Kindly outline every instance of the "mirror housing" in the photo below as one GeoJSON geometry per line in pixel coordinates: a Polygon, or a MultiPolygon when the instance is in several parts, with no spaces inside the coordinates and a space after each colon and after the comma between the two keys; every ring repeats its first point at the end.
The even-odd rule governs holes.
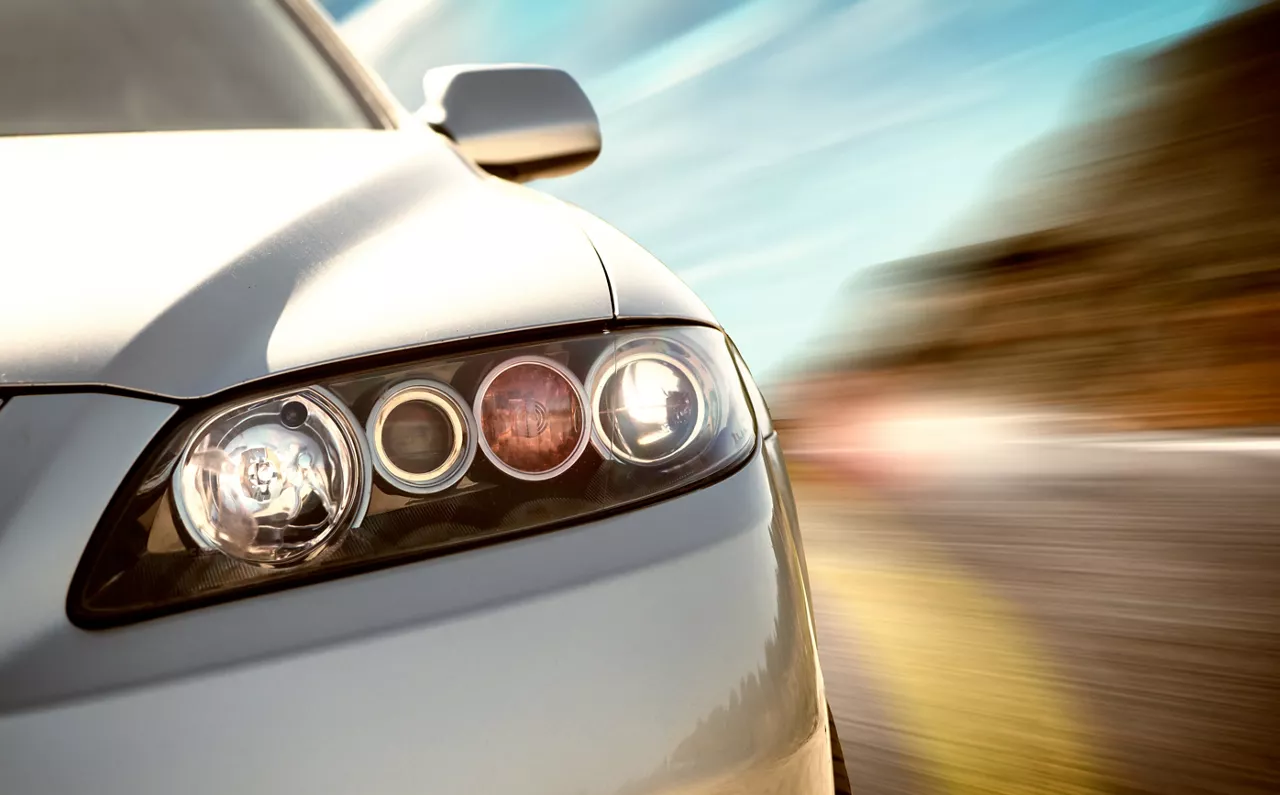
{"type": "Polygon", "coordinates": [[[461,151],[485,170],[500,177],[519,182],[572,173],[594,162],[601,149],[600,125],[592,105],[577,82],[566,72],[551,67],[517,64],[447,66],[429,69],[423,77],[425,103],[417,115],[431,127],[453,140],[461,151]]]}

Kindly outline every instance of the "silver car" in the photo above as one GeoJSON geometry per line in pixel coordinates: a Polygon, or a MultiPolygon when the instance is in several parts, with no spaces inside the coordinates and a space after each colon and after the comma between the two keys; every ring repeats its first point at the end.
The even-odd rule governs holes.
{"type": "Polygon", "coordinates": [[[825,702],[801,546],[786,474],[766,408],[735,348],[697,297],[647,252],[593,216],[517,184],[587,166],[601,148],[597,119],[578,85],[560,70],[512,65],[431,70],[424,109],[407,113],[342,45],[322,13],[304,0],[8,0],[0,5],[0,632],[0,791],[6,795],[95,793],[830,793],[844,777],[825,702]]]}

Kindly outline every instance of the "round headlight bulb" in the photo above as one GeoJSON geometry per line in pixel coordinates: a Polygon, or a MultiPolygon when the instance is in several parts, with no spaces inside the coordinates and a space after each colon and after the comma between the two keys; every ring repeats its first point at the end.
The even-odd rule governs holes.
{"type": "Polygon", "coordinates": [[[197,545],[245,562],[263,565],[282,565],[303,561],[318,553],[348,528],[359,523],[368,504],[369,464],[353,419],[341,402],[321,388],[316,387],[258,400],[228,409],[200,424],[180,457],[172,475],[174,507],[182,524],[197,545]]]}
{"type": "Polygon", "coordinates": [[[476,439],[468,420],[468,414],[462,397],[444,384],[427,381],[410,381],[395,385],[379,398],[370,413],[367,430],[373,453],[374,467],[394,488],[412,494],[425,494],[441,491],[459,481],[470,466],[476,451],[476,439]]]}
{"type": "Polygon", "coordinates": [[[486,457],[500,470],[518,479],[533,481],[549,479],[568,470],[580,457],[590,439],[585,417],[585,391],[578,379],[564,366],[548,357],[524,356],[505,361],[488,374],[480,385],[474,405],[474,413],[481,432],[481,447],[486,457]]]}
{"type": "Polygon", "coordinates": [[[660,465],[687,450],[700,435],[706,420],[707,400],[700,380],[686,361],[656,346],[650,347],[640,344],[609,354],[594,368],[592,400],[593,439],[605,455],[636,465],[660,465]]]}

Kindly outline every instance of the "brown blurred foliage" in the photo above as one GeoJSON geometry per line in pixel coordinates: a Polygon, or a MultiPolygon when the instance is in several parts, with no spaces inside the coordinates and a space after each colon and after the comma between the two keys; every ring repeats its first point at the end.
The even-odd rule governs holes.
{"type": "Polygon", "coordinates": [[[1020,402],[1109,417],[1108,427],[1157,428],[1280,424],[1280,203],[1280,2],[1270,2],[1215,24],[1152,54],[1128,57],[1085,88],[1089,117],[1038,142],[1011,161],[1004,191],[982,209],[984,242],[872,268],[851,286],[871,309],[846,332],[847,354],[821,378],[829,395],[832,375],[855,391],[889,381],[895,390],[940,389],[1010,397],[1020,402]]]}

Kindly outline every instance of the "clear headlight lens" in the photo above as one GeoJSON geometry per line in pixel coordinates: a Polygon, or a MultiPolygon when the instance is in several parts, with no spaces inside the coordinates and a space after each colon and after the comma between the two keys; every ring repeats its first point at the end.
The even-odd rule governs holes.
{"type": "Polygon", "coordinates": [[[701,326],[597,334],[484,350],[359,372],[308,386],[277,391],[194,413],[153,446],[109,509],[77,569],[68,602],[69,615],[81,627],[109,626],[255,592],[460,550],[529,532],[540,532],[697,485],[730,470],[754,449],[756,424],[728,342],[721,332],[701,326]]]}
{"type": "Polygon", "coordinates": [[[657,465],[682,453],[696,440],[710,438],[713,430],[708,428],[707,383],[710,374],[696,372],[700,366],[698,357],[674,341],[658,338],[640,338],[623,345],[605,361],[592,380],[595,386],[592,399],[595,440],[608,455],[639,465],[657,465]]]}
{"type": "Polygon", "coordinates": [[[174,469],[172,487],[176,511],[195,544],[250,563],[283,564],[307,559],[348,526],[357,522],[367,500],[368,477],[363,474],[365,460],[351,419],[340,403],[315,388],[259,400],[232,408],[210,418],[198,428],[174,469]]]}

